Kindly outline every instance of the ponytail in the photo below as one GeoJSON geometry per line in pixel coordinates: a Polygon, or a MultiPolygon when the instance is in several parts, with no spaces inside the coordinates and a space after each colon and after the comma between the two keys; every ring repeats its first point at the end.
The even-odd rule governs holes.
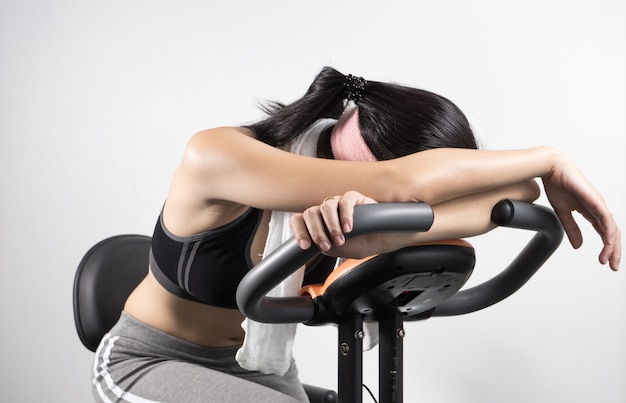
{"type": "Polygon", "coordinates": [[[477,144],[467,118],[455,104],[441,96],[427,91],[399,85],[365,80],[358,76],[345,75],[330,67],[324,67],[314,80],[303,97],[287,105],[277,102],[270,102],[262,108],[269,115],[263,121],[247,126],[256,133],[258,139],[273,146],[282,146],[297,137],[318,120],[324,118],[338,119],[343,112],[346,102],[351,101],[358,105],[359,125],[366,144],[378,160],[386,160],[433,148],[451,147],[460,148],[477,148],[477,144]]]}
{"type": "Polygon", "coordinates": [[[343,101],[345,97],[344,75],[332,68],[326,66],[316,77],[306,92],[303,97],[287,105],[277,102],[270,102],[262,107],[269,116],[265,119],[248,127],[256,133],[258,139],[273,146],[282,146],[298,136],[318,120],[324,118],[331,118],[338,119],[343,110],[343,101]]]}

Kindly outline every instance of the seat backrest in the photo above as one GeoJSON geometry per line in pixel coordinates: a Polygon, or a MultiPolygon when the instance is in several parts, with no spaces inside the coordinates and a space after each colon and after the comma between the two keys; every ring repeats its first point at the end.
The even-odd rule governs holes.
{"type": "Polygon", "coordinates": [[[85,255],[79,264],[75,275],[73,291],[73,302],[75,323],[77,331],[82,343],[91,351],[95,351],[102,337],[117,321],[120,315],[127,297],[145,276],[148,272],[148,255],[151,243],[151,237],[140,235],[118,235],[106,239],[93,246],[85,255]]]}

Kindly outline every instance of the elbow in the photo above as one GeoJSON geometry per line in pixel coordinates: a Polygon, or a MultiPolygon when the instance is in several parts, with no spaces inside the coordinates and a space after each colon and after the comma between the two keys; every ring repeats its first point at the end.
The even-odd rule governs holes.
{"type": "Polygon", "coordinates": [[[536,180],[532,179],[522,183],[522,195],[521,200],[528,202],[533,202],[537,200],[541,195],[541,191],[539,186],[536,180]]]}

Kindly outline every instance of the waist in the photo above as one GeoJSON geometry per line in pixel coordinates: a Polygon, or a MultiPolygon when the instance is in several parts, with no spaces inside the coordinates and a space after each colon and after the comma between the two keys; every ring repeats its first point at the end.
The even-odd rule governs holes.
{"type": "Polygon", "coordinates": [[[131,294],[127,300],[124,310],[138,320],[166,333],[198,345],[210,347],[219,347],[238,346],[243,343],[244,333],[241,326],[244,316],[239,310],[216,307],[192,301],[175,296],[163,288],[150,272],[147,276],[131,294]]]}

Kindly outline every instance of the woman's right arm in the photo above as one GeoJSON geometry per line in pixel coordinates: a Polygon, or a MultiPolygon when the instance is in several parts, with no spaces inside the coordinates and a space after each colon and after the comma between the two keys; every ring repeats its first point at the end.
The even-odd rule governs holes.
{"type": "Polygon", "coordinates": [[[301,211],[322,201],[325,197],[345,193],[350,190],[355,190],[382,202],[399,202],[422,201],[434,205],[466,195],[487,191],[549,174],[552,168],[551,163],[557,154],[547,147],[526,150],[506,151],[483,151],[464,149],[438,149],[425,151],[393,160],[370,163],[331,160],[298,156],[267,145],[244,134],[246,129],[232,128],[218,128],[196,134],[189,142],[180,168],[195,185],[194,195],[202,197],[206,200],[225,200],[268,210],[301,211]]]}

